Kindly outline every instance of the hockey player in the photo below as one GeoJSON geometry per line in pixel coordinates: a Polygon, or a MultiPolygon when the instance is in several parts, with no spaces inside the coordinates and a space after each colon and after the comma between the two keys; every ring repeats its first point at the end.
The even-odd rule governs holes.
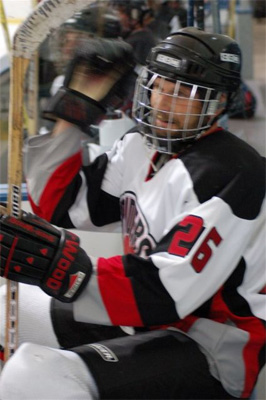
{"type": "MultiPolygon", "coordinates": [[[[263,159],[252,147],[218,126],[219,119],[226,111],[240,83],[241,54],[238,44],[227,36],[206,33],[196,28],[185,28],[169,36],[152,50],[136,86],[134,102],[134,114],[138,125],[115,143],[112,149],[87,166],[82,165],[80,141],[83,136],[81,130],[89,123],[90,107],[101,110],[109,95],[92,100],[89,95],[95,85],[91,73],[87,74],[87,86],[78,80],[75,60],[62,99],[69,100],[72,80],[76,83],[74,103],[89,113],[85,122],[76,118],[74,126],[69,124],[69,108],[54,104],[55,113],[61,111],[57,129],[49,134],[28,139],[25,150],[26,160],[25,170],[33,211],[44,219],[25,213],[19,221],[7,216],[1,216],[1,276],[38,286],[52,298],[50,313],[46,317],[61,347],[57,349],[30,343],[22,344],[5,366],[0,381],[0,400],[28,399],[229,399],[249,397],[265,362],[265,210],[264,206],[265,172],[263,159]],[[95,229],[112,227],[122,221],[125,255],[108,258],[91,257],[80,247],[78,237],[49,223],[66,228],[95,229]],[[134,334],[127,334],[118,326],[128,326],[134,328],[134,334]]],[[[99,58],[105,75],[98,74],[98,84],[109,75],[106,64],[118,63],[117,51],[110,47],[104,58],[100,48],[99,58]]],[[[84,53],[77,62],[94,64],[96,59],[84,53]]]]}

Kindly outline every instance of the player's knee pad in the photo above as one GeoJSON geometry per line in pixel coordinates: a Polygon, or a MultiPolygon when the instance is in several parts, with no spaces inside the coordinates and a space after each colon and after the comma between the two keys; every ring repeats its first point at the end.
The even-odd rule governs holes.
{"type": "Polygon", "coordinates": [[[23,343],[6,364],[0,377],[0,396],[1,400],[37,400],[74,400],[94,400],[98,398],[98,393],[96,385],[93,378],[81,358],[75,353],[69,351],[54,349],[47,347],[29,343],[23,343]]]}
{"type": "MultiPolygon", "coordinates": [[[[59,346],[56,336],[54,332],[51,320],[50,309],[51,298],[47,295],[39,288],[31,285],[19,284],[19,331],[18,343],[29,342],[38,343],[44,345],[58,348],[59,346]]],[[[1,285],[0,290],[0,345],[3,345],[5,341],[5,332],[6,320],[5,316],[6,312],[6,285],[1,285]]]]}

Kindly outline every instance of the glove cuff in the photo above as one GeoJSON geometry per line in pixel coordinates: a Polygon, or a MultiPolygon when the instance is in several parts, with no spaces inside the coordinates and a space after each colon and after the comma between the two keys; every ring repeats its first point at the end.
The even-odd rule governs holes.
{"type": "Polygon", "coordinates": [[[56,94],[52,97],[48,103],[46,108],[43,110],[42,115],[44,119],[52,120],[56,120],[56,118],[60,118],[65,120],[78,126],[86,133],[88,133],[90,125],[99,123],[106,111],[104,107],[99,103],[91,98],[86,96],[81,93],[71,89],[65,87],[61,87],[56,94]]]}

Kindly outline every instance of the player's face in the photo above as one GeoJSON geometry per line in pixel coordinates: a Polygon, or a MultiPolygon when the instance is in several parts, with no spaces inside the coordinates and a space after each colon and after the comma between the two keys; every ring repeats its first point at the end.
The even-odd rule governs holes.
{"type": "Polygon", "coordinates": [[[65,33],[63,45],[61,50],[62,52],[63,59],[67,61],[71,59],[76,49],[80,43],[82,39],[83,36],[82,33],[73,31],[69,31],[65,33]]]}
{"type": "Polygon", "coordinates": [[[193,85],[188,85],[169,81],[158,77],[153,84],[150,101],[153,110],[152,113],[153,124],[156,128],[155,131],[158,136],[163,137],[167,135],[171,132],[171,137],[180,137],[183,131],[197,128],[202,108],[202,101],[200,101],[198,93],[193,93],[193,85]]]}

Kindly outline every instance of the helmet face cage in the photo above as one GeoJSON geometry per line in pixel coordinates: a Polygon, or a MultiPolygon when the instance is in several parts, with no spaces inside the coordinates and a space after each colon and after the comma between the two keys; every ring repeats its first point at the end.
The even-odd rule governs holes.
{"type": "Polygon", "coordinates": [[[215,115],[220,104],[221,92],[211,88],[178,80],[169,79],[169,77],[153,72],[144,66],[137,81],[133,104],[133,115],[139,125],[141,133],[146,137],[148,144],[161,152],[172,154],[178,152],[183,147],[197,138],[212,125],[215,115]],[[170,86],[168,82],[173,82],[170,86]]]}

